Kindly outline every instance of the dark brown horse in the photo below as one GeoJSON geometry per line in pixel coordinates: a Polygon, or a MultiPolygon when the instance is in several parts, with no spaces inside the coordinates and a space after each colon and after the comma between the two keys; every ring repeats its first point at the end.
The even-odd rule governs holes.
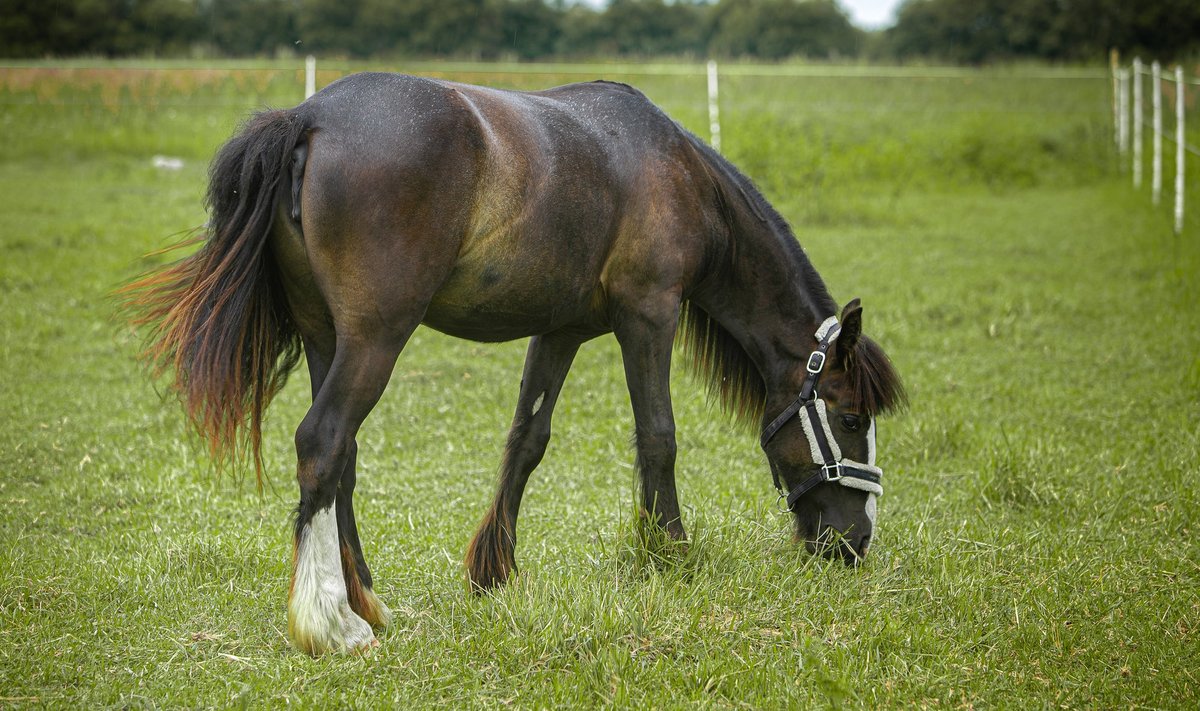
{"type": "Polygon", "coordinates": [[[555,402],[580,344],[611,331],[620,344],[634,416],[641,503],[646,521],[678,540],[684,537],[674,477],[676,443],[669,384],[672,345],[681,327],[690,355],[724,405],[766,429],[762,441],[776,482],[794,513],[798,540],[852,562],[867,553],[880,479],[874,465],[874,418],[901,403],[903,392],[886,355],[861,333],[861,309],[856,300],[840,311],[783,220],[738,170],[628,86],[600,81],[524,94],[399,75],[361,74],[340,79],[295,109],[261,112],[222,148],[212,164],[207,200],[211,215],[201,250],[127,287],[138,321],[152,328],[149,356],[160,372],[169,371],[190,415],[219,458],[249,446],[260,472],[260,415],[304,350],[314,402],[295,434],[300,500],[295,525],[295,559],[289,603],[289,633],[296,646],[311,653],[368,646],[391,615],[374,593],[353,513],[357,430],[383,392],[401,349],[420,322],[457,337],[489,342],[532,336],[494,500],[466,553],[466,570],[477,591],[500,585],[513,572],[516,522],[524,485],[546,449],[555,402]]]}

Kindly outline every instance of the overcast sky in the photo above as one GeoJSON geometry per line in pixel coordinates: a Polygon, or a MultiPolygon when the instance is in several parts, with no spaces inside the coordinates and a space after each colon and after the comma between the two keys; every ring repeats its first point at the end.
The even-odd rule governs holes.
{"type": "MultiPolygon", "coordinates": [[[[836,0],[847,11],[853,23],[864,29],[878,29],[892,25],[895,21],[895,10],[902,0],[836,0]]],[[[595,7],[601,7],[607,4],[608,0],[576,0],[583,3],[595,7]]]]}
{"type": "Polygon", "coordinates": [[[865,29],[875,29],[889,26],[895,23],[895,11],[902,0],[838,0],[840,5],[846,10],[855,24],[865,29]]]}

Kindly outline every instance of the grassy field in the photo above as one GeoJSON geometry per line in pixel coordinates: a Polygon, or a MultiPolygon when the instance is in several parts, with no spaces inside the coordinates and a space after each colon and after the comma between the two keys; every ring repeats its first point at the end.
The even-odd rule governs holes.
{"type": "MultiPolygon", "coordinates": [[[[398,615],[372,655],[311,659],[291,650],[284,635],[294,499],[292,432],[307,407],[307,378],[298,373],[269,413],[266,446],[272,485],[259,497],[250,477],[216,479],[172,398],[162,398],[134,361],[140,340],[117,321],[107,292],[149,265],[141,256],[202,221],[206,161],[249,109],[297,102],[303,78],[294,67],[50,66],[0,68],[0,123],[7,134],[0,169],[0,707],[503,707],[1089,707],[1195,708],[1200,702],[1200,307],[1200,209],[1181,238],[1171,235],[1169,211],[1130,189],[1110,150],[1108,82],[1041,70],[1037,79],[1014,72],[962,72],[932,78],[730,75],[723,83],[724,148],[783,212],[839,301],[863,297],[867,330],[888,349],[909,386],[912,408],[882,425],[879,450],[887,487],[871,557],[859,570],[811,558],[791,542],[755,438],[707,406],[700,383],[681,374],[673,382],[679,429],[679,487],[693,546],[685,560],[659,566],[639,546],[632,525],[632,424],[616,346],[610,337],[585,345],[562,394],[550,450],[525,495],[517,583],[489,598],[465,594],[460,557],[487,503],[516,393],[525,344],[477,345],[418,330],[360,438],[358,517],[379,593],[398,615]],[[181,171],[153,167],[154,154],[183,158],[181,171]]],[[[657,75],[598,67],[579,73],[455,65],[453,77],[501,86],[535,87],[600,76],[631,81],[695,132],[707,134],[703,74],[657,75]]]]}

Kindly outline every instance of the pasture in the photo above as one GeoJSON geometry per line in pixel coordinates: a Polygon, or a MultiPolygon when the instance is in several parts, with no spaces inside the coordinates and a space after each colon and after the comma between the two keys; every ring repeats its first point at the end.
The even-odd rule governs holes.
{"type": "MultiPolygon", "coordinates": [[[[120,322],[108,292],[163,257],[142,258],[205,220],[201,202],[208,158],[251,109],[297,103],[303,78],[294,66],[216,64],[202,70],[182,64],[0,67],[0,196],[0,707],[235,707],[581,707],[1196,707],[1200,702],[1200,307],[1200,211],[1176,238],[1169,210],[1132,191],[1113,154],[1108,80],[1045,69],[966,71],[922,78],[873,75],[777,77],[739,66],[722,79],[722,147],[786,217],[839,303],[862,297],[865,329],[890,352],[911,393],[910,410],[881,423],[879,449],[886,485],[872,555],[858,570],[811,557],[791,541],[756,434],[730,424],[678,357],[672,384],[678,425],[680,497],[692,546],[682,559],[657,560],[634,534],[632,420],[617,348],[610,336],[584,345],[563,390],[549,452],[525,491],[516,583],[489,597],[466,594],[461,556],[491,496],[526,344],[475,345],[420,328],[398,362],[390,387],[359,435],[358,520],[379,593],[397,615],[370,655],[308,659],[286,643],[286,603],[295,499],[293,433],[309,402],[302,366],[270,410],[264,433],[270,486],[257,495],[251,471],[217,478],[173,398],[164,398],[135,361],[141,340],[120,322]],[[183,159],[178,171],[154,166],[156,154],[183,159]]],[[[631,82],[701,137],[708,132],[703,75],[598,67],[527,72],[495,65],[405,65],[407,71],[527,89],[600,77],[631,82]]],[[[322,72],[323,85],[348,66],[322,72]]]]}

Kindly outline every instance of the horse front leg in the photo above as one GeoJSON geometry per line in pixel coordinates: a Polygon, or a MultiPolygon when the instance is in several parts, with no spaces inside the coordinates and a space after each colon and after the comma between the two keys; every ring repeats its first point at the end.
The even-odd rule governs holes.
{"type": "Polygon", "coordinates": [[[641,494],[640,510],[643,520],[665,531],[670,538],[680,541],[686,537],[682,523],[675,482],[676,441],[670,389],[670,366],[673,341],[678,322],[679,298],[670,292],[622,311],[613,330],[620,345],[635,423],[638,483],[641,494]]]}
{"type": "Polygon", "coordinates": [[[541,461],[549,441],[552,413],[563,383],[582,340],[577,337],[555,333],[533,337],[528,348],[518,400],[500,469],[499,481],[494,499],[467,550],[464,562],[471,591],[480,592],[502,585],[516,569],[515,560],[516,521],[524,488],[531,473],[541,461]]]}
{"type": "Polygon", "coordinates": [[[333,361],[310,410],[295,433],[298,462],[297,477],[301,493],[295,526],[293,578],[289,595],[289,636],[297,648],[314,655],[329,651],[352,651],[376,644],[370,624],[351,607],[343,561],[343,539],[340,535],[336,504],[345,472],[352,468],[356,450],[355,438],[359,427],[386,387],[400,347],[339,340],[333,361]]]}

